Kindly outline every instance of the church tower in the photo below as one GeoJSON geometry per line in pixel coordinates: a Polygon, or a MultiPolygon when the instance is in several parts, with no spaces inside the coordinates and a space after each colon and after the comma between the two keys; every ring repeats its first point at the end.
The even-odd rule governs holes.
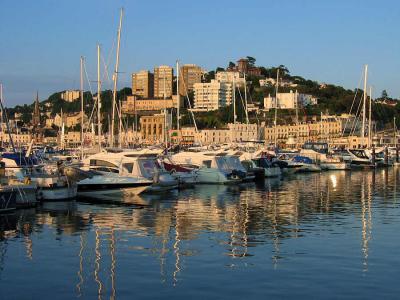
{"type": "Polygon", "coordinates": [[[34,108],[33,114],[32,121],[34,127],[39,127],[40,125],[40,113],[39,104],[38,91],[37,93],[34,108]]]}

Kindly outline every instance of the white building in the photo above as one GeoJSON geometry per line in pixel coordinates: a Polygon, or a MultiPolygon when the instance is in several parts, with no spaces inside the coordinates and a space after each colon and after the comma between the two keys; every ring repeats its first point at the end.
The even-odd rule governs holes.
{"type": "Polygon", "coordinates": [[[217,80],[213,80],[209,83],[196,83],[193,85],[194,89],[194,111],[210,111],[217,110],[221,107],[224,107],[231,104],[232,100],[232,84],[219,82],[217,80]]]}
{"type": "Polygon", "coordinates": [[[75,100],[80,98],[80,91],[78,90],[67,90],[62,93],[61,92],[61,97],[64,101],[71,102],[75,101],[75,100]]]}
{"type": "Polygon", "coordinates": [[[234,124],[229,122],[228,126],[230,133],[230,142],[254,141],[259,139],[258,134],[258,125],[256,124],[246,124],[238,123],[234,124]]]}
{"type": "Polygon", "coordinates": [[[238,87],[244,87],[245,85],[245,80],[243,76],[242,78],[240,72],[234,71],[219,71],[221,72],[217,72],[215,76],[215,80],[222,83],[229,83],[233,84],[233,81],[235,81],[235,86],[238,87]]]}
{"type": "MultiPolygon", "coordinates": [[[[261,87],[266,86],[275,86],[276,84],[276,79],[272,78],[264,78],[266,79],[261,79],[260,78],[259,83],[261,87]]],[[[282,87],[297,87],[297,84],[291,81],[283,79],[280,79],[279,82],[279,86],[282,87]]]]}
{"type": "Polygon", "coordinates": [[[291,91],[288,93],[278,93],[278,99],[277,104],[275,98],[270,95],[264,99],[264,109],[267,111],[276,107],[280,109],[294,109],[297,107],[302,107],[310,105],[317,105],[317,99],[311,95],[298,93],[291,91]]]}
{"type": "Polygon", "coordinates": [[[230,133],[228,129],[203,129],[198,132],[195,137],[195,141],[203,145],[218,144],[223,144],[231,142],[230,137],[230,133]]]}

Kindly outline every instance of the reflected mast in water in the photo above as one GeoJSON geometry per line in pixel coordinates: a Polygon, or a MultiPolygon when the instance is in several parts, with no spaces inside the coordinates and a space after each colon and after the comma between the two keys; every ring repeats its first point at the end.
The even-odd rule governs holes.
{"type": "Polygon", "coordinates": [[[77,273],[79,280],[78,284],[76,286],[77,292],[78,290],[78,295],[79,297],[82,296],[81,287],[82,286],[84,281],[83,274],[83,264],[84,260],[83,255],[84,248],[86,244],[86,238],[85,240],[86,235],[83,231],[80,235],[80,249],[78,254],[79,260],[79,270],[77,273]]]}
{"type": "Polygon", "coordinates": [[[372,236],[372,217],[371,210],[372,186],[368,179],[370,174],[364,174],[361,187],[361,207],[362,229],[362,242],[363,264],[363,271],[366,272],[368,271],[368,262],[369,242],[372,236]],[[367,184],[368,188],[368,193],[367,198],[365,190],[367,184]],[[365,179],[368,175],[367,180],[365,179]]]}

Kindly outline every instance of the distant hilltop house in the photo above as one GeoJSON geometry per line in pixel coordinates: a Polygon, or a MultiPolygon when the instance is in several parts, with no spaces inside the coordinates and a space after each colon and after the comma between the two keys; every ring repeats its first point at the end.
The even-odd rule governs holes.
{"type": "MultiPolygon", "coordinates": [[[[264,78],[266,79],[261,79],[260,78],[259,83],[261,87],[266,86],[275,86],[276,84],[276,79],[274,78],[264,78]]],[[[296,87],[299,85],[290,80],[284,79],[280,79],[279,82],[279,86],[282,87],[296,87]]]]}
{"type": "Polygon", "coordinates": [[[61,99],[62,99],[67,102],[72,102],[80,98],[80,91],[78,90],[67,90],[61,93],[61,99]]]}
{"type": "Polygon", "coordinates": [[[381,99],[377,99],[376,98],[375,103],[387,105],[392,106],[396,106],[399,101],[391,99],[385,99],[379,98],[381,99]]]}
{"type": "MultiPolygon", "coordinates": [[[[173,94],[172,98],[162,99],[141,99],[137,96],[133,95],[134,96],[128,96],[126,101],[121,101],[122,112],[126,114],[133,114],[141,112],[158,111],[166,109],[175,108],[177,105],[177,96],[173,94]]],[[[183,103],[182,100],[180,103],[181,107],[183,103]]]]}
{"type": "Polygon", "coordinates": [[[318,102],[317,98],[316,98],[311,95],[298,93],[291,91],[288,93],[278,93],[278,101],[276,101],[276,98],[270,95],[264,98],[264,110],[268,111],[276,107],[280,109],[296,109],[296,107],[304,107],[310,105],[316,105],[318,102]]]}
{"type": "Polygon", "coordinates": [[[242,58],[238,60],[236,65],[229,66],[227,69],[227,71],[235,71],[239,72],[243,74],[255,76],[261,76],[261,69],[251,64],[248,58],[242,58]]]}
{"type": "MultiPolygon", "coordinates": [[[[65,127],[73,127],[81,123],[81,115],[80,111],[75,113],[67,114],[57,114],[52,118],[47,118],[46,120],[46,124],[45,124],[47,128],[50,128],[54,125],[58,127],[62,127],[63,122],[65,127]]],[[[85,113],[84,115],[84,122],[87,122],[88,119],[85,113]]]]}
{"type": "Polygon", "coordinates": [[[244,87],[245,85],[245,79],[243,75],[238,71],[218,71],[215,76],[215,80],[222,83],[228,83],[232,84],[235,83],[235,86],[238,87],[244,87]]]}

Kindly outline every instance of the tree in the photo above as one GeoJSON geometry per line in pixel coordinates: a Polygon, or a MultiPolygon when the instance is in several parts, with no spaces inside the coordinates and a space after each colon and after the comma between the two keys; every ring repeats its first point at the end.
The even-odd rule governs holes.
{"type": "Polygon", "coordinates": [[[246,57],[250,66],[255,66],[256,59],[254,57],[248,56],[246,57]]]}
{"type": "Polygon", "coordinates": [[[236,67],[235,63],[231,61],[230,61],[228,65],[228,69],[229,67],[231,69],[236,67]]]}
{"type": "Polygon", "coordinates": [[[204,78],[203,76],[204,82],[209,82],[213,79],[215,79],[215,71],[213,70],[211,71],[210,71],[204,74],[204,78]]]}
{"type": "Polygon", "coordinates": [[[282,78],[286,78],[290,73],[290,72],[287,67],[283,65],[279,65],[278,67],[280,74],[280,75],[282,78]]]}
{"type": "Polygon", "coordinates": [[[381,96],[381,98],[386,99],[388,98],[388,94],[386,90],[383,90],[381,96]]]}

